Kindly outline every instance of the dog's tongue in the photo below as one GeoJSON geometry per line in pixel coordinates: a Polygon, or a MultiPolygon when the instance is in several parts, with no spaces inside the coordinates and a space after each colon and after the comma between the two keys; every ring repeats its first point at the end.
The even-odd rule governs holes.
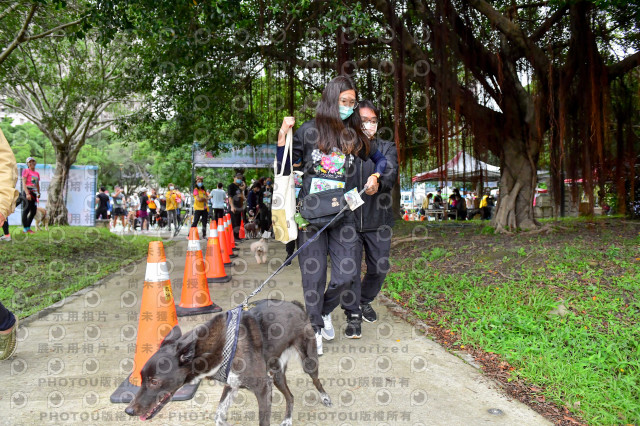
{"type": "Polygon", "coordinates": [[[143,421],[147,420],[147,417],[143,415],[144,416],[140,416],[139,418],[142,422],[143,421]]]}

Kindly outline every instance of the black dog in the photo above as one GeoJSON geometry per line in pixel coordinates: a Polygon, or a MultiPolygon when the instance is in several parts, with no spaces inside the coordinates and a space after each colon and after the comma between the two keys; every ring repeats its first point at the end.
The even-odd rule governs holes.
{"type": "MultiPolygon", "coordinates": [[[[227,412],[240,387],[246,388],[254,392],[258,401],[260,425],[270,425],[272,382],[283,394],[286,401],[286,414],[282,425],[292,425],[293,396],[287,386],[285,374],[288,360],[293,356],[298,356],[306,373],[310,375],[324,405],[331,406],[330,396],[324,391],[318,377],[318,358],[314,331],[301,304],[269,299],[258,301],[242,315],[238,336],[237,349],[231,363],[231,369],[215,417],[216,425],[225,425],[227,412]]],[[[151,419],[159,412],[181,386],[197,378],[211,377],[217,372],[221,365],[227,332],[226,314],[218,314],[206,323],[198,326],[183,336],[178,326],[174,327],[158,349],[141,370],[141,388],[125,412],[132,416],[137,415],[143,420],[151,419]]]]}

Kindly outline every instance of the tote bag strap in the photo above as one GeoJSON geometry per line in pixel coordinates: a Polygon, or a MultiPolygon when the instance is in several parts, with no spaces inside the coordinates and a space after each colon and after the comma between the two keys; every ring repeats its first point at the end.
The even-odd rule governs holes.
{"type": "Polygon", "coordinates": [[[286,140],[284,149],[284,153],[281,166],[281,169],[278,173],[277,162],[277,157],[274,161],[274,176],[283,176],[284,170],[288,158],[291,170],[293,166],[293,152],[292,145],[293,147],[292,138],[293,133],[291,127],[286,134],[286,140]]]}

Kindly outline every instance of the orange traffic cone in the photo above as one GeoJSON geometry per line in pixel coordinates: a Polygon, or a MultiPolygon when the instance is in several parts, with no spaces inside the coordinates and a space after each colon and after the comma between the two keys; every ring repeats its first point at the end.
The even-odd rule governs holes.
{"type": "Polygon", "coordinates": [[[221,255],[224,265],[231,265],[231,261],[230,259],[228,245],[228,241],[226,237],[226,233],[224,229],[222,218],[218,218],[218,226],[217,231],[219,238],[221,255]]]}
{"type": "MultiPolygon", "coordinates": [[[[130,375],[116,390],[110,397],[112,403],[129,403],[140,389],[141,379],[140,372],[146,363],[157,350],[166,336],[178,323],[164,249],[161,241],[149,242],[148,258],[142,295],[135,354],[133,364],[133,371],[130,375]]],[[[181,400],[190,399],[197,389],[199,383],[194,385],[188,384],[184,386],[173,396],[172,400],[181,400]]]]}
{"type": "Polygon", "coordinates": [[[206,262],[208,265],[206,276],[209,283],[223,283],[231,280],[231,276],[227,275],[224,267],[224,263],[222,257],[221,247],[218,235],[217,229],[211,221],[209,239],[208,237],[206,252],[206,262]]]}
{"type": "Polygon", "coordinates": [[[226,242],[227,252],[228,253],[230,258],[236,258],[237,254],[233,253],[233,249],[232,240],[231,241],[233,231],[228,220],[229,219],[225,217],[223,220],[223,227],[225,231],[226,242]]]}
{"type": "Polygon", "coordinates": [[[181,301],[176,308],[177,315],[180,317],[210,313],[221,312],[222,308],[215,304],[211,299],[207,282],[206,267],[201,250],[197,228],[190,228],[188,246],[186,258],[181,297],[181,301]]]}
{"type": "Polygon", "coordinates": [[[246,238],[245,229],[244,220],[245,219],[241,218],[241,222],[239,232],[239,238],[240,240],[244,240],[246,238]]]}

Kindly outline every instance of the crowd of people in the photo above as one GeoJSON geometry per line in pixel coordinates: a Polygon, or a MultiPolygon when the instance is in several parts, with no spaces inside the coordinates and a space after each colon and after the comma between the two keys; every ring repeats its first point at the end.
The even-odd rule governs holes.
{"type": "Polygon", "coordinates": [[[490,220],[495,206],[495,198],[488,192],[482,196],[479,200],[475,192],[467,192],[461,193],[459,188],[454,187],[445,204],[442,194],[442,189],[438,188],[435,193],[428,193],[422,202],[420,208],[412,209],[401,209],[401,215],[405,221],[420,221],[433,220],[441,218],[444,219],[445,212],[448,219],[463,220],[468,220],[472,219],[478,215],[483,220],[490,220]]]}
{"type": "Polygon", "coordinates": [[[116,186],[110,193],[105,187],[101,187],[95,198],[96,220],[108,220],[110,228],[114,230],[119,226],[126,230],[146,232],[150,230],[163,229],[177,234],[185,221],[189,222],[192,227],[202,226],[201,238],[206,238],[208,226],[211,220],[223,218],[226,213],[230,213],[235,235],[238,239],[241,222],[254,224],[262,232],[271,230],[271,214],[270,210],[273,187],[273,178],[265,176],[251,182],[249,190],[243,173],[237,173],[225,191],[224,184],[219,181],[211,191],[205,184],[203,176],[196,176],[194,191],[181,192],[177,186],[171,183],[164,190],[141,188],[130,195],[126,195],[120,186],[116,186]]]}

